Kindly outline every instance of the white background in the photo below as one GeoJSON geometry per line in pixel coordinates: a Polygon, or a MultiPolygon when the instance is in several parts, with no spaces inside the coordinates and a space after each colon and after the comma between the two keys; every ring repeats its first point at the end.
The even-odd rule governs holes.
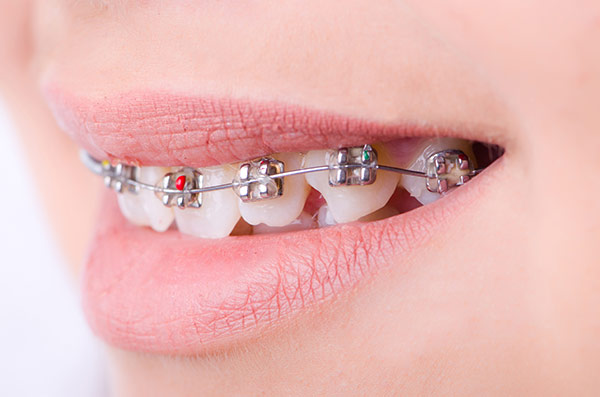
{"type": "Polygon", "coordinates": [[[0,190],[0,396],[28,396],[93,397],[106,395],[103,358],[99,344],[90,334],[82,316],[75,286],[66,273],[67,269],[53,244],[46,220],[27,177],[29,170],[22,155],[20,143],[2,103],[0,101],[0,168],[3,172],[0,190]]]}

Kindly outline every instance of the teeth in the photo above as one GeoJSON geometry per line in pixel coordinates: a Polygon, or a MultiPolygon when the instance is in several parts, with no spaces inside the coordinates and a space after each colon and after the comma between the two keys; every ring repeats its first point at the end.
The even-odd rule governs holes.
{"type": "MultiPolygon", "coordinates": [[[[122,194],[118,194],[118,204],[123,214],[128,220],[137,225],[144,226],[150,226],[155,230],[161,232],[167,230],[174,220],[174,215],[172,209],[163,206],[152,191],[144,189],[140,189],[138,193],[134,194],[125,190],[122,194]]],[[[139,167],[138,181],[152,185],[161,179],[168,170],[167,168],[157,167],[139,167]]]]}
{"type": "MultiPolygon", "coordinates": [[[[182,233],[191,235],[202,238],[222,238],[228,236],[235,227],[240,218],[240,214],[238,204],[239,199],[232,189],[226,189],[203,194],[202,199],[202,206],[199,208],[174,209],[176,222],[179,229],[182,233]]],[[[203,182],[205,186],[209,186],[230,183],[236,173],[236,169],[230,165],[206,168],[200,170],[204,177],[203,182]]]]}
{"type": "MultiPolygon", "coordinates": [[[[239,202],[239,208],[241,215],[245,221],[252,225],[257,225],[262,224],[273,227],[282,227],[293,223],[301,214],[308,196],[310,192],[310,188],[305,179],[302,175],[286,177],[283,190],[283,195],[277,198],[269,199],[253,202],[239,202]]],[[[274,154],[273,158],[283,162],[285,166],[285,170],[293,170],[303,168],[303,159],[301,154],[295,153],[274,154]]]]}
{"type": "Polygon", "coordinates": [[[306,212],[302,212],[298,218],[285,226],[279,227],[274,227],[263,224],[260,224],[253,227],[253,234],[260,234],[279,233],[295,231],[311,229],[317,227],[315,220],[310,214],[306,212]]]}
{"type": "MultiPolygon", "coordinates": [[[[400,179],[398,174],[379,171],[374,184],[362,186],[342,186],[334,187],[330,186],[327,172],[315,173],[305,175],[306,180],[312,187],[320,192],[326,200],[328,208],[335,222],[342,223],[355,221],[384,207],[394,192],[400,179]]],[[[319,150],[307,153],[305,161],[305,167],[320,166],[327,163],[328,157],[328,150],[319,150]]],[[[375,146],[378,153],[379,163],[384,164],[390,164],[391,160],[382,146],[375,146]]]]}
{"type": "MultiPolygon", "coordinates": [[[[405,167],[413,170],[425,172],[427,159],[431,155],[436,152],[448,149],[457,149],[463,151],[471,160],[475,159],[471,142],[466,140],[453,138],[434,138],[424,141],[417,156],[405,167]]],[[[426,205],[435,201],[441,197],[439,193],[430,192],[427,188],[423,178],[404,175],[401,181],[401,185],[414,197],[422,204],[426,205]]]]}
{"type": "MultiPolygon", "coordinates": [[[[193,178],[197,185],[213,186],[233,183],[233,187],[240,189],[244,187],[254,189],[249,199],[239,191],[230,188],[210,191],[197,197],[196,208],[188,202],[176,203],[183,208],[175,208],[169,197],[162,189],[155,194],[152,190],[142,189],[136,194],[127,189],[118,189],[118,202],[124,216],[134,224],[151,227],[157,231],[166,231],[175,220],[181,233],[203,238],[222,238],[231,234],[238,235],[276,233],[322,227],[356,221],[375,221],[396,215],[401,212],[389,202],[399,185],[422,204],[427,204],[437,200],[441,194],[431,192],[426,188],[432,181],[437,185],[430,188],[445,191],[446,186],[432,178],[427,179],[379,170],[364,165],[383,164],[419,171],[427,171],[427,161],[433,153],[450,150],[443,154],[446,163],[440,162],[436,169],[445,176],[443,181],[451,187],[466,182],[470,168],[464,165],[477,166],[466,162],[454,150],[461,150],[473,161],[474,155],[471,141],[451,138],[435,138],[414,142],[418,150],[417,155],[407,161],[394,161],[385,146],[377,145],[375,154],[369,145],[340,151],[326,150],[311,151],[305,155],[298,153],[285,153],[273,155],[273,160],[263,159],[259,168],[251,168],[255,162],[247,162],[253,176],[262,182],[251,179],[243,179],[243,166],[228,165],[188,171],[203,173],[193,178]],[[278,172],[327,165],[330,161],[334,164],[351,164],[360,168],[334,168],[326,171],[287,176],[284,180],[261,178],[269,173],[263,170],[263,164],[276,164],[278,172]],[[267,199],[260,189],[265,181],[283,183],[283,190],[279,184],[276,192],[279,196],[267,199]],[[308,206],[312,211],[325,200],[326,204],[322,205],[314,216],[305,211],[306,202],[311,191],[311,186],[323,196],[317,200],[311,200],[308,206]],[[157,195],[163,198],[170,207],[165,207],[157,195]],[[251,181],[247,184],[234,182],[251,181]]],[[[169,186],[176,176],[184,172],[181,168],[172,173],[165,167],[128,167],[138,173],[129,177],[152,186],[161,186],[167,181],[169,186]]]]}

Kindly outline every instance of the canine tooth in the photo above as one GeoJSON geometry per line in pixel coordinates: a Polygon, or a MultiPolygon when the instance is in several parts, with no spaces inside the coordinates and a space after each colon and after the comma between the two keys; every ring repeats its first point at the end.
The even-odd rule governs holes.
{"type": "MultiPolygon", "coordinates": [[[[310,188],[305,179],[302,175],[285,177],[282,196],[275,198],[252,202],[239,202],[239,207],[242,218],[251,225],[265,224],[266,226],[277,227],[282,227],[290,224],[296,220],[301,214],[308,196],[310,192],[310,188]]],[[[303,156],[298,153],[282,153],[272,156],[276,159],[283,162],[286,170],[293,170],[302,168],[303,164],[303,156]]]]}
{"type": "MultiPolygon", "coordinates": [[[[142,226],[150,226],[155,230],[161,232],[167,230],[174,220],[174,215],[172,209],[164,207],[161,202],[157,199],[152,191],[144,189],[140,189],[136,195],[124,189],[123,194],[118,194],[118,203],[122,213],[132,223],[142,226]]],[[[157,167],[140,167],[137,181],[153,185],[169,170],[167,168],[157,167]]]]}
{"type": "MultiPolygon", "coordinates": [[[[427,158],[436,152],[448,149],[455,149],[463,151],[473,162],[475,158],[473,151],[471,141],[454,138],[432,138],[423,142],[419,151],[407,168],[414,170],[426,172],[426,168],[427,158]]],[[[429,191],[426,186],[426,182],[424,178],[404,175],[401,181],[401,185],[414,197],[422,204],[426,205],[435,201],[441,197],[440,194],[429,191]]]]}
{"type": "Polygon", "coordinates": [[[310,214],[306,212],[302,212],[298,218],[285,226],[279,227],[275,227],[269,226],[263,223],[253,226],[253,234],[260,234],[279,233],[311,229],[317,226],[314,218],[310,214]]]}
{"type": "MultiPolygon", "coordinates": [[[[333,218],[338,223],[343,223],[355,221],[364,216],[376,211],[385,206],[395,190],[400,178],[398,174],[379,171],[373,184],[362,186],[342,186],[334,187],[330,186],[327,172],[305,174],[306,181],[323,195],[333,218]]],[[[306,153],[305,167],[320,166],[327,163],[328,150],[319,150],[306,153]]],[[[379,164],[390,164],[389,156],[381,145],[374,148],[378,151],[379,164]]]]}
{"type": "MultiPolygon", "coordinates": [[[[235,227],[240,218],[240,214],[238,206],[239,197],[230,189],[223,189],[202,194],[202,206],[199,208],[174,209],[175,216],[175,220],[180,232],[202,238],[222,238],[228,236],[235,227]]],[[[205,186],[210,186],[223,184],[231,182],[236,172],[234,167],[230,165],[199,169],[204,176],[203,182],[205,186]]]]}

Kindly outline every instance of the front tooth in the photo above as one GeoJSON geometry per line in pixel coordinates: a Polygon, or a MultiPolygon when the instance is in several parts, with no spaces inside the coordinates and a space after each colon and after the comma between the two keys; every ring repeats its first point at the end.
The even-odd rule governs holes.
{"type": "MultiPolygon", "coordinates": [[[[146,189],[140,189],[136,195],[126,190],[122,194],[118,194],[118,204],[124,216],[133,223],[140,226],[150,226],[155,230],[161,232],[167,230],[173,222],[174,218],[173,210],[162,205],[160,201],[156,199],[154,192],[146,189]]],[[[168,172],[168,168],[156,167],[140,167],[138,176],[137,178],[139,182],[154,185],[168,172]]]]}
{"type": "MultiPolygon", "coordinates": [[[[424,141],[412,162],[405,167],[417,171],[425,172],[428,157],[437,152],[449,149],[455,149],[463,151],[473,162],[475,158],[472,146],[472,142],[467,140],[454,138],[433,138],[424,141]]],[[[405,190],[406,190],[422,204],[426,205],[435,201],[442,196],[437,193],[429,191],[426,186],[426,181],[424,178],[405,175],[402,178],[401,183],[405,190]]]]}
{"type": "MultiPolygon", "coordinates": [[[[396,189],[400,178],[398,174],[389,172],[378,171],[375,182],[371,185],[357,186],[341,186],[333,187],[329,185],[328,172],[320,172],[310,173],[305,175],[307,181],[312,187],[320,192],[326,200],[328,209],[336,223],[343,223],[355,221],[385,206],[396,189]]],[[[305,161],[305,167],[321,166],[327,164],[328,150],[319,150],[307,153],[305,161]]],[[[390,158],[383,146],[375,146],[380,164],[390,164],[390,158]]]]}
{"type": "MultiPolygon", "coordinates": [[[[299,217],[303,210],[307,198],[310,192],[310,188],[305,179],[302,175],[285,177],[283,184],[283,194],[279,197],[252,202],[245,202],[239,201],[239,207],[242,218],[251,225],[256,225],[263,224],[273,227],[282,227],[291,224],[299,217]]],[[[298,153],[281,153],[273,156],[275,159],[283,162],[285,172],[302,168],[303,164],[303,156],[298,153]]]]}
{"type": "MultiPolygon", "coordinates": [[[[174,208],[175,220],[180,232],[202,238],[222,238],[228,236],[235,227],[240,218],[240,214],[238,206],[238,197],[231,188],[204,193],[202,197],[202,206],[199,208],[184,208],[186,209],[174,208]]],[[[229,165],[224,166],[211,167],[198,170],[203,174],[203,182],[204,186],[210,186],[230,183],[235,175],[235,167],[229,165]]]]}

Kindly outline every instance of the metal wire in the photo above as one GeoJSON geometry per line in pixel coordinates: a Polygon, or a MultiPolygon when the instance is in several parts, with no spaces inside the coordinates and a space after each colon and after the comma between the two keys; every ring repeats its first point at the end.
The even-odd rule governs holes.
{"type": "MultiPolygon", "coordinates": [[[[88,153],[82,150],[80,156],[82,161],[90,171],[100,176],[116,178],[122,183],[127,186],[132,186],[136,188],[149,190],[157,193],[172,194],[181,194],[183,193],[196,194],[233,188],[241,185],[253,183],[262,181],[260,179],[254,179],[246,180],[242,183],[233,182],[229,183],[193,189],[181,190],[160,187],[137,181],[133,179],[115,175],[114,173],[107,172],[103,167],[102,162],[94,158],[88,153]]],[[[326,165],[303,168],[269,175],[267,177],[274,179],[281,179],[287,177],[311,173],[328,171],[331,169],[338,169],[342,168],[347,169],[362,168],[366,166],[360,164],[345,164],[347,165],[331,167],[326,165]]],[[[425,178],[436,178],[436,176],[430,175],[425,172],[378,164],[370,167],[378,170],[397,173],[410,176],[425,178]]],[[[471,176],[478,175],[483,169],[475,169],[467,175],[471,176]]]]}

